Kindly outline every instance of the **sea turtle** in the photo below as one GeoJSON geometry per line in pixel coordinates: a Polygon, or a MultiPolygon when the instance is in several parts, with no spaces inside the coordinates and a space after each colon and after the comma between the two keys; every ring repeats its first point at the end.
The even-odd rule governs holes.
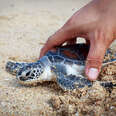
{"type": "MultiPolygon", "coordinates": [[[[89,50],[89,45],[87,45],[83,43],[80,44],[68,45],[66,45],[61,47],[57,47],[56,51],[48,51],[41,59],[36,62],[30,63],[21,63],[8,61],[6,65],[6,69],[9,73],[14,74],[15,74],[19,82],[20,83],[24,85],[31,85],[35,84],[39,82],[49,81],[53,81],[55,80],[60,87],[65,90],[71,90],[85,87],[86,86],[91,87],[93,84],[93,82],[88,80],[84,75],[84,71],[86,58],[89,50]]],[[[111,63],[116,62],[116,54],[113,54],[113,57],[110,58],[106,60],[104,60],[103,65],[105,65],[111,63]]],[[[116,84],[112,82],[103,82],[99,81],[101,86],[106,87],[112,87],[116,86],[116,84]]],[[[106,57],[110,55],[110,57],[112,53],[110,49],[108,49],[105,56],[107,56],[106,57]]]]}

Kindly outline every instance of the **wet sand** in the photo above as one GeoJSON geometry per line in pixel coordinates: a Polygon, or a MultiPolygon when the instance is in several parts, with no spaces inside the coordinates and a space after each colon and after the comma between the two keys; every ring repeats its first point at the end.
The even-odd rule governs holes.
{"type": "MultiPolygon", "coordinates": [[[[48,83],[40,84],[35,87],[28,87],[22,86],[16,81],[15,76],[8,74],[5,70],[5,66],[6,62],[10,60],[17,61],[25,61],[29,62],[37,60],[39,56],[39,52],[41,48],[49,36],[53,34],[58,28],[60,28],[73,13],[90,1],[91,0],[33,0],[0,0],[0,11],[0,116],[56,116],[54,115],[61,116],[79,116],[83,116],[90,115],[87,111],[96,110],[96,112],[100,112],[102,114],[96,113],[95,115],[100,116],[103,114],[106,116],[107,112],[111,113],[109,109],[104,106],[104,108],[99,105],[95,108],[96,104],[102,104],[109,103],[108,101],[115,103],[116,95],[115,90],[111,95],[113,96],[111,100],[107,95],[109,95],[104,89],[99,87],[96,90],[96,86],[90,91],[94,91],[94,93],[99,93],[103,92],[102,96],[98,95],[100,98],[100,102],[96,102],[95,96],[91,97],[87,97],[91,92],[85,92],[85,98],[79,96],[78,92],[74,93],[66,93],[61,90],[55,83],[51,83],[47,82],[48,83]],[[91,105],[90,110],[87,109],[87,105],[89,102],[91,105]],[[66,98],[69,101],[65,101],[66,98]],[[86,109],[83,112],[82,109],[86,109]],[[107,102],[104,102],[106,99],[107,102]],[[106,98],[107,96],[108,100],[106,98]]],[[[116,113],[116,104],[114,104],[112,108],[113,110],[112,116],[116,113]]],[[[111,47],[115,48],[115,42],[111,47]]]]}

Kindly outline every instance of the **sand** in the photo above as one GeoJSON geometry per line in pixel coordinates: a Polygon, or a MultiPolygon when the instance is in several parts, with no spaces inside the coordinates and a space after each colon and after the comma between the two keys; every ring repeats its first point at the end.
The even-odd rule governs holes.
{"type": "MultiPolygon", "coordinates": [[[[54,115],[61,116],[84,116],[89,115],[92,110],[95,110],[95,112],[92,112],[91,115],[95,116],[95,115],[99,116],[103,114],[105,115],[112,113],[112,116],[116,113],[116,91],[113,90],[111,95],[112,99],[111,100],[106,91],[100,87],[96,88],[96,84],[91,90],[85,90],[72,93],[63,92],[55,83],[51,83],[47,82],[48,83],[40,84],[35,87],[29,87],[21,86],[17,81],[14,76],[11,75],[5,71],[5,66],[6,62],[10,60],[17,61],[25,61],[29,62],[37,60],[39,56],[39,52],[41,48],[49,36],[53,34],[56,30],[60,28],[73,13],[86,4],[91,0],[32,0],[1,0],[0,3],[0,116],[56,116],[54,115]],[[93,95],[93,91],[99,94],[98,96],[99,100],[93,95]],[[104,104],[111,102],[111,105],[106,107],[104,104]],[[109,106],[112,106],[113,111],[109,110],[109,106]],[[88,104],[90,104],[89,110],[87,109],[88,104]],[[101,95],[98,93],[104,93],[101,95]]],[[[115,48],[115,42],[111,47],[115,48]]],[[[105,79],[107,80],[107,76],[105,79]]]]}

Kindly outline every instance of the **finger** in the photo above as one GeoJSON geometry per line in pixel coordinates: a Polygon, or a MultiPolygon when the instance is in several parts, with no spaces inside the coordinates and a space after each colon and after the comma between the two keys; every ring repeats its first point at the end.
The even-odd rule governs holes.
{"type": "Polygon", "coordinates": [[[40,57],[38,58],[40,58],[45,55],[45,53],[52,49],[56,49],[54,48],[61,45],[66,41],[66,36],[68,39],[68,35],[67,37],[66,32],[62,31],[62,29],[59,30],[53,35],[49,37],[46,43],[40,51],[40,57]]]}
{"type": "Polygon", "coordinates": [[[106,50],[109,46],[111,44],[109,44],[110,42],[105,40],[101,35],[101,37],[99,36],[100,37],[99,39],[93,38],[90,39],[90,48],[89,53],[87,59],[86,65],[86,69],[85,73],[87,76],[89,80],[96,80],[100,72],[102,64],[106,50]]]}
{"type": "MultiPolygon", "coordinates": [[[[67,41],[72,39],[76,37],[77,37],[77,34],[79,37],[79,32],[78,34],[79,30],[78,29],[76,30],[75,31],[75,27],[73,23],[72,22],[74,21],[70,20],[68,21],[66,22],[68,23],[64,24],[65,25],[54,34],[50,37],[48,39],[46,43],[42,49],[41,50],[40,54],[40,58],[48,51],[52,48],[53,48],[57,46],[61,45],[67,41]]],[[[78,27],[76,24],[76,28],[79,28],[78,27]]]]}

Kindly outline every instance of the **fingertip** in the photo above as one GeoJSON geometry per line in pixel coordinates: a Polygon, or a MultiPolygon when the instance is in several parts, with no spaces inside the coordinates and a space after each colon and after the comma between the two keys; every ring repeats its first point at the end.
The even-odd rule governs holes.
{"type": "Polygon", "coordinates": [[[86,65],[85,73],[88,79],[92,81],[96,80],[99,75],[101,68],[102,64],[102,60],[99,58],[87,58],[86,65]]]}
{"type": "Polygon", "coordinates": [[[44,56],[45,53],[44,52],[43,47],[40,52],[39,59],[44,56]]]}
{"type": "Polygon", "coordinates": [[[42,57],[41,53],[38,59],[40,59],[42,57]]]}
{"type": "Polygon", "coordinates": [[[89,68],[87,73],[86,71],[86,74],[89,80],[93,81],[96,80],[99,74],[99,72],[97,68],[89,68]]]}

